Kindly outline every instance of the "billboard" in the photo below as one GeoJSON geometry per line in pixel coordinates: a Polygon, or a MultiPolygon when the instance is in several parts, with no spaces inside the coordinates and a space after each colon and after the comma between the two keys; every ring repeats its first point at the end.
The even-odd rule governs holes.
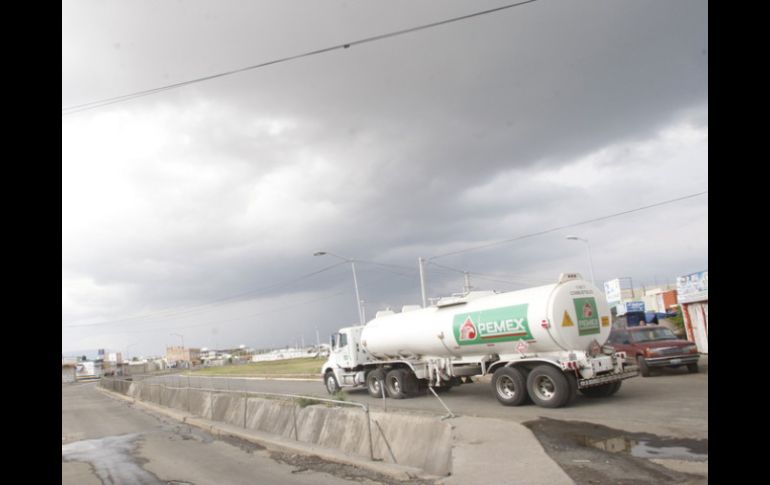
{"type": "Polygon", "coordinates": [[[619,279],[615,279],[610,281],[604,282],[604,292],[606,296],[607,301],[610,306],[621,302],[621,287],[619,279]]]}
{"type": "Polygon", "coordinates": [[[708,300],[708,270],[677,277],[677,298],[679,303],[685,303],[708,300]]]}

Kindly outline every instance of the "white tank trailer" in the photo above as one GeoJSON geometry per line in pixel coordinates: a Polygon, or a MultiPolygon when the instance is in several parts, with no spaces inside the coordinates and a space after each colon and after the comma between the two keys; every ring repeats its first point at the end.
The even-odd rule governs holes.
{"type": "Polygon", "coordinates": [[[333,394],[343,388],[366,387],[372,396],[401,399],[418,395],[430,387],[439,392],[472,380],[473,376],[492,375],[491,384],[498,401],[505,405],[521,405],[530,399],[537,405],[551,408],[564,406],[573,401],[579,391],[590,397],[607,397],[618,391],[622,380],[639,374],[635,366],[626,366],[624,353],[603,346],[611,331],[611,314],[602,292],[575,273],[563,274],[555,284],[506,293],[472,292],[462,296],[441,299],[432,307],[407,306],[401,312],[383,311],[365,325],[344,328],[332,336],[330,356],[322,369],[327,390],[333,394]]]}

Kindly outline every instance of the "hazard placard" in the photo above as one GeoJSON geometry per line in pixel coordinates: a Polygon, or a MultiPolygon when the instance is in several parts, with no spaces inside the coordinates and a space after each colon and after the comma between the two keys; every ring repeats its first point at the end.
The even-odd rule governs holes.
{"type": "Polygon", "coordinates": [[[565,310],[562,325],[563,327],[574,326],[574,324],[569,315],[568,311],[565,310]]]}

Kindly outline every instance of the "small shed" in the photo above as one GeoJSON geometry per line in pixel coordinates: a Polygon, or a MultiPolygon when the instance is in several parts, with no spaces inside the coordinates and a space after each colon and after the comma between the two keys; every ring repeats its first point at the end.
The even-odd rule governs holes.
{"type": "Polygon", "coordinates": [[[700,353],[708,354],[708,270],[677,277],[677,298],[683,313],[683,317],[688,340],[695,343],[700,353]]]}

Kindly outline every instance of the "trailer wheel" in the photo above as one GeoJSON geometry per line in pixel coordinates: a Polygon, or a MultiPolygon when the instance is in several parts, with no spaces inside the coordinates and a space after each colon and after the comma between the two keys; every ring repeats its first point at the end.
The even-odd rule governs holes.
{"type": "Polygon", "coordinates": [[[407,383],[406,372],[404,369],[397,368],[389,371],[386,375],[385,380],[385,387],[390,397],[397,399],[402,399],[408,396],[408,390],[409,384],[407,383]]]}
{"type": "Polygon", "coordinates": [[[412,397],[418,395],[420,386],[417,378],[413,371],[409,369],[403,369],[404,373],[404,384],[403,389],[405,390],[407,397],[412,397]]]}
{"type": "Polygon", "coordinates": [[[607,397],[615,393],[619,388],[620,381],[610,383],[592,387],[581,389],[580,392],[584,395],[591,398],[598,398],[607,397]]]}
{"type": "Polygon", "coordinates": [[[527,381],[527,390],[534,403],[542,407],[551,408],[556,408],[561,407],[568,403],[570,396],[570,385],[567,377],[561,370],[549,365],[540,365],[532,370],[529,375],[527,381]]]}
{"type": "Polygon", "coordinates": [[[577,397],[578,391],[578,387],[577,378],[573,373],[568,373],[564,375],[567,379],[569,386],[569,396],[568,400],[564,405],[569,405],[573,403],[577,397]]]}
{"type": "Polygon", "coordinates": [[[328,371],[325,375],[325,383],[328,393],[333,395],[340,391],[341,389],[335,376],[332,371],[328,371]]]}
{"type": "Polygon", "coordinates": [[[527,398],[527,389],[525,376],[519,369],[508,367],[500,367],[494,372],[491,384],[497,399],[502,404],[508,406],[518,406],[526,402],[527,398]]]}
{"type": "Polygon", "coordinates": [[[620,388],[622,384],[622,380],[621,382],[620,380],[613,383],[612,384],[613,387],[612,388],[609,392],[608,396],[611,396],[615,394],[620,388]]]}

